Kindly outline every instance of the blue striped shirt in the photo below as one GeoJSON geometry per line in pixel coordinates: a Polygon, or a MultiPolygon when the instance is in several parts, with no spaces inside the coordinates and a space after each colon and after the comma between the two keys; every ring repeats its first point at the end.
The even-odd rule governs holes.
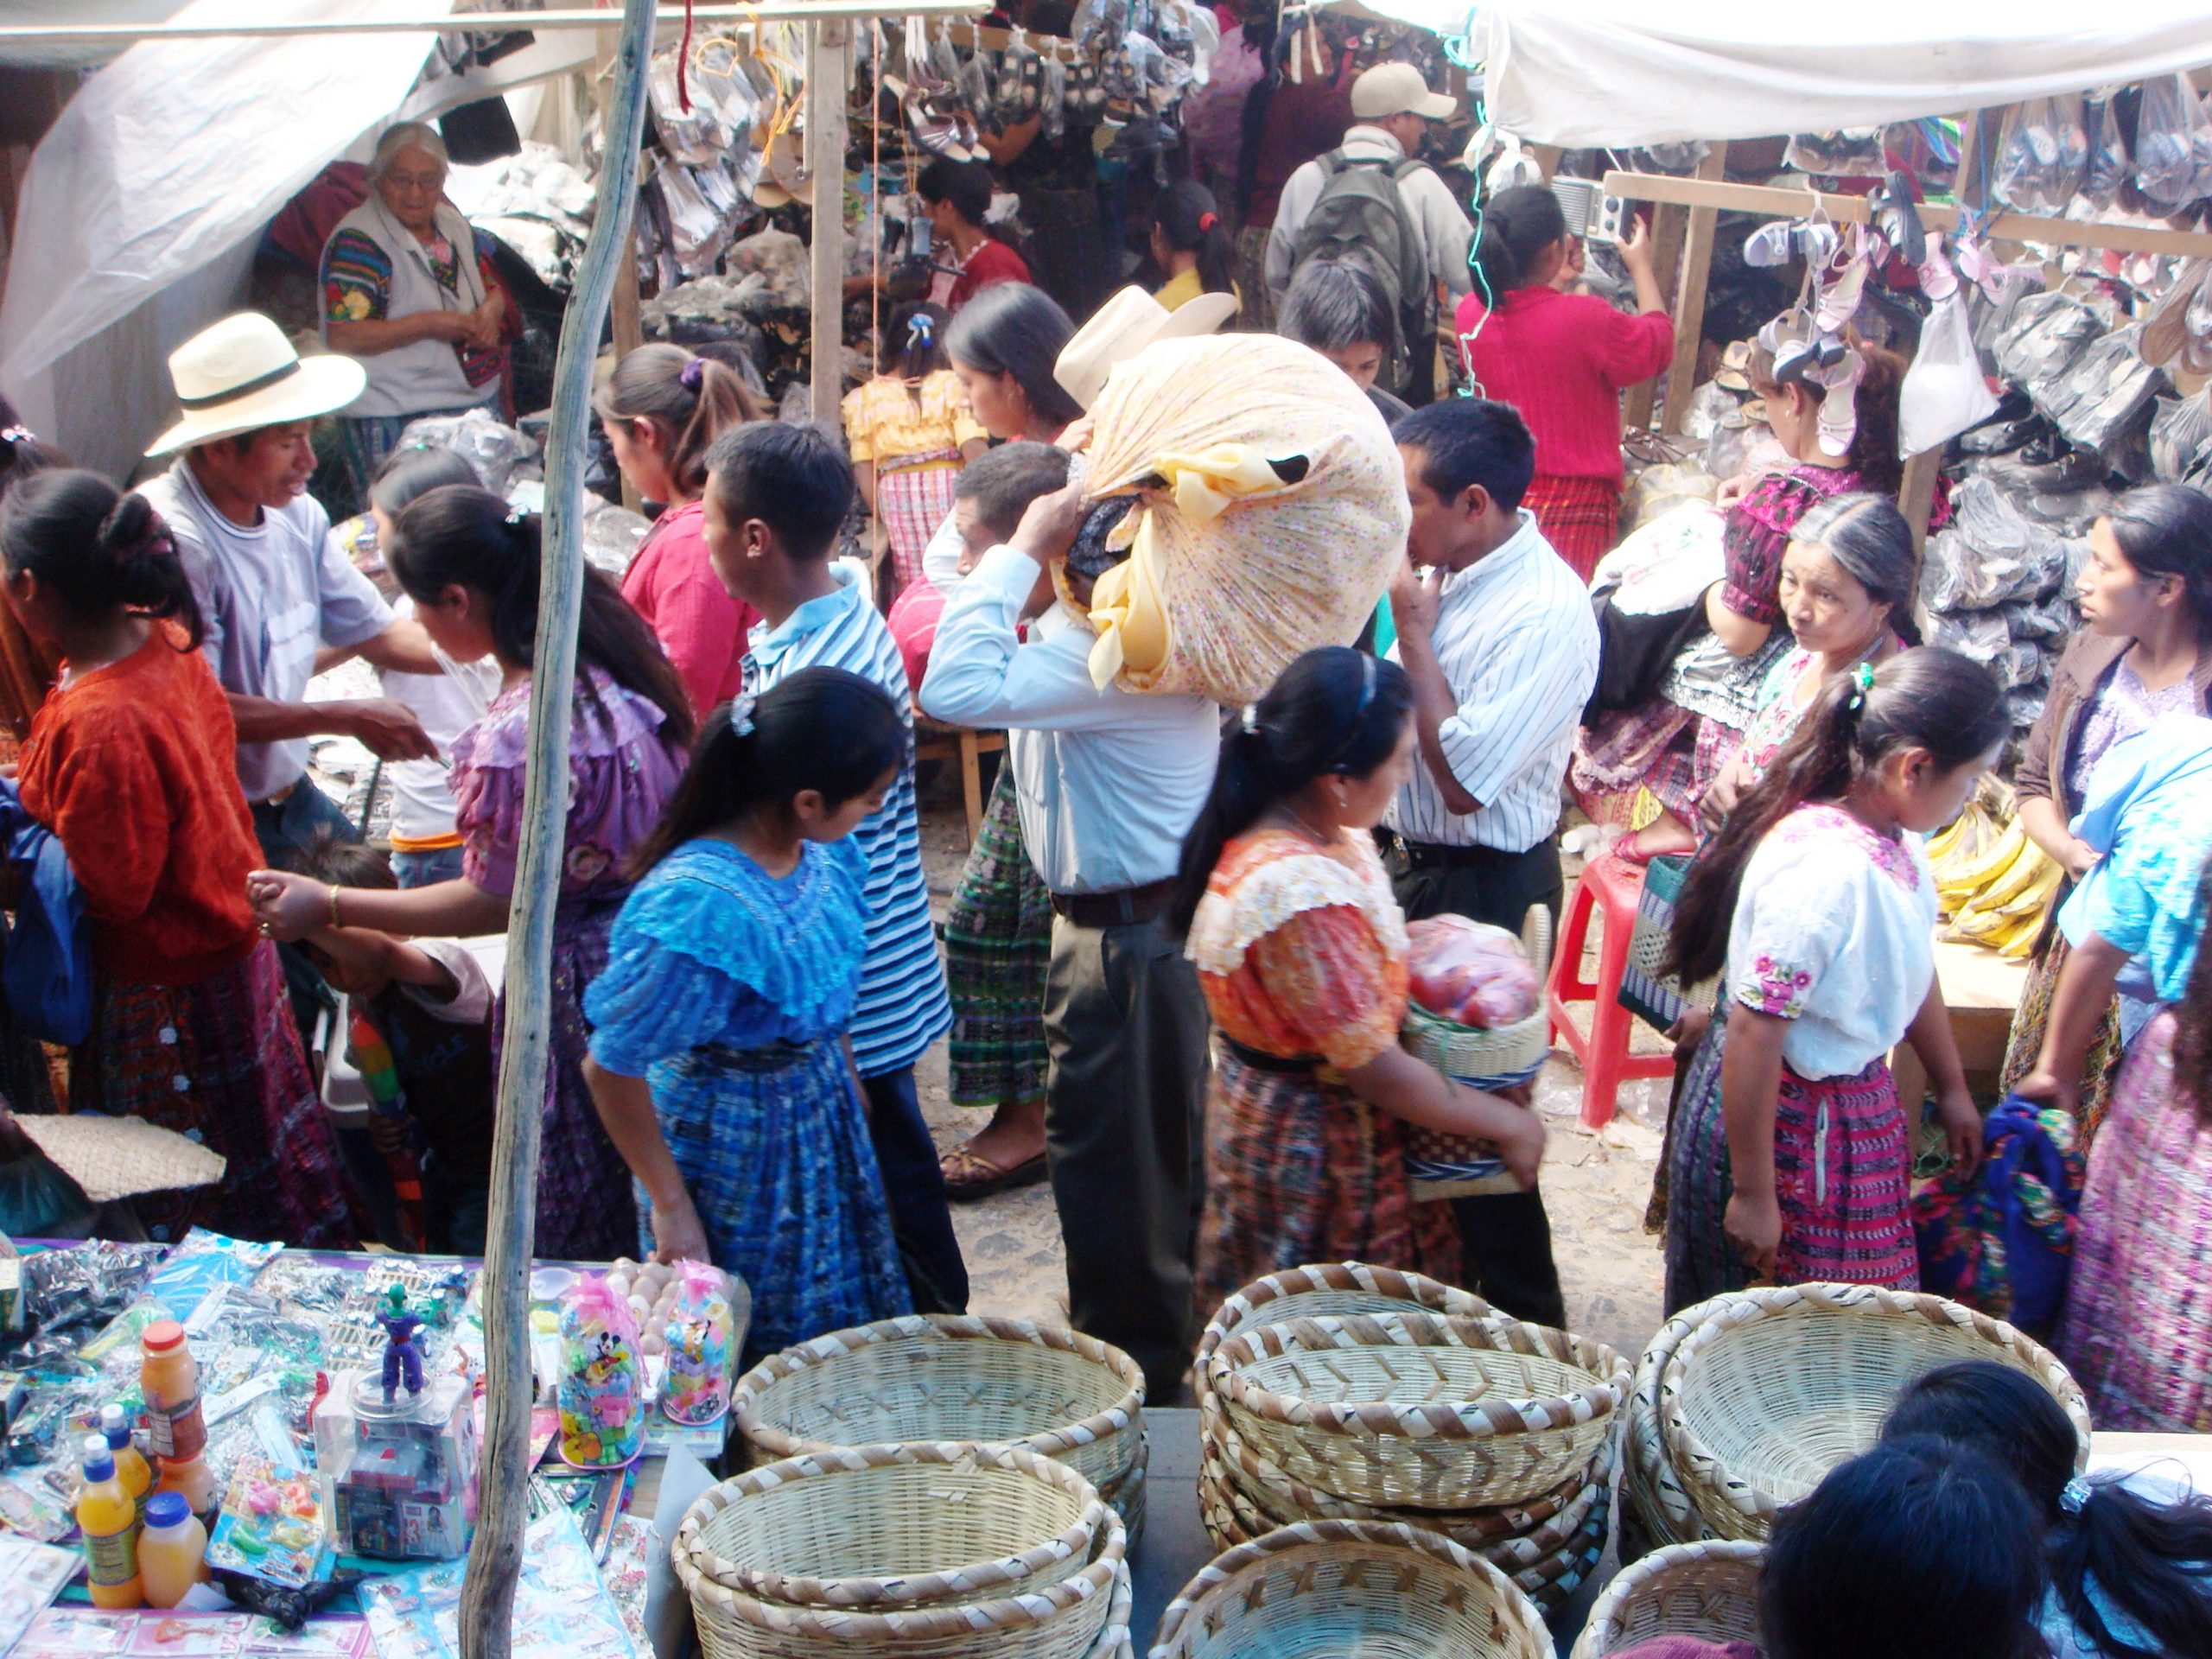
{"type": "Polygon", "coordinates": [[[909,1067],[951,1025],[952,1013],[937,944],[920,850],[911,734],[912,717],[911,690],[895,641],[847,565],[831,566],[840,590],[800,605],[780,626],[755,625],[742,667],[745,690],[755,696],[804,668],[827,665],[866,677],[892,696],[910,731],[908,754],[882,807],[853,833],[868,866],[866,957],[849,1034],[857,1070],[868,1077],[909,1067]]]}
{"type": "Polygon", "coordinates": [[[1481,807],[1465,817],[1452,814],[1422,759],[1391,805],[1386,822],[1407,840],[1452,846],[1478,845],[1510,853],[1524,852],[1548,838],[1559,825],[1563,782],[1581,712],[1597,681],[1599,639],[1588,591],[1522,510],[1520,529],[1500,547],[1443,582],[1432,639],[1433,651],[1459,709],[1440,726],[1440,746],[1459,785],[1481,807]]]}

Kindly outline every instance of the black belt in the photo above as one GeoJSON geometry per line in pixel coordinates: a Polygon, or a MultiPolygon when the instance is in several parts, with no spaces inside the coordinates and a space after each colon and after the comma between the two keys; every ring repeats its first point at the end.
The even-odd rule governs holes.
{"type": "Polygon", "coordinates": [[[1516,852],[1479,845],[1458,846],[1412,841],[1400,836],[1397,843],[1410,868],[1505,868],[1515,864],[1545,848],[1549,843],[1541,841],[1535,847],[1516,852]]]}
{"type": "Polygon", "coordinates": [[[1325,1062],[1319,1057],[1284,1057],[1252,1048],[1217,1030],[1216,1036],[1230,1055],[1251,1070],[1278,1075],[1309,1075],[1325,1062]]]}
{"type": "Polygon", "coordinates": [[[1164,912],[1172,897],[1176,882],[1172,878],[1139,887],[1103,893],[1052,893],[1050,902],[1056,914],[1081,927],[1100,928],[1148,923],[1164,912]]]}

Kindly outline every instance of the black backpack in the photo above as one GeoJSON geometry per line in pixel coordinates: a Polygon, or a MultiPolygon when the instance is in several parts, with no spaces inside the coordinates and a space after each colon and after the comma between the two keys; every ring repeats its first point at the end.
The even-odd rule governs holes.
{"type": "Polygon", "coordinates": [[[1435,321],[1434,287],[1420,238],[1399,188],[1400,181],[1426,164],[1419,160],[1352,157],[1340,148],[1318,158],[1325,182],[1293,245],[1293,273],[1318,254],[1338,257],[1355,251],[1363,255],[1385,287],[1400,332],[1382,380],[1392,391],[1402,392],[1413,383],[1413,353],[1425,346],[1433,353],[1435,321]]]}

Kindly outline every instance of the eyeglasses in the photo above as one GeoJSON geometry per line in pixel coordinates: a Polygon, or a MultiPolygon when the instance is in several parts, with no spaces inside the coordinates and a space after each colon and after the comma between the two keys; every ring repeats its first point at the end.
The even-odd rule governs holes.
{"type": "Polygon", "coordinates": [[[407,174],[394,171],[385,175],[385,183],[393,190],[426,194],[436,194],[442,191],[445,175],[442,171],[423,174],[407,174]]]}

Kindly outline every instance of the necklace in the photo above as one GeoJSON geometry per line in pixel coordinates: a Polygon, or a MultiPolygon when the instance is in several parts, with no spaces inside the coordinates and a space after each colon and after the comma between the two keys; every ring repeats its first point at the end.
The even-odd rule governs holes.
{"type": "Polygon", "coordinates": [[[1317,829],[1298,811],[1286,804],[1280,806],[1278,810],[1312,840],[1325,847],[1332,844],[1336,838],[1335,835],[1317,829]]]}

